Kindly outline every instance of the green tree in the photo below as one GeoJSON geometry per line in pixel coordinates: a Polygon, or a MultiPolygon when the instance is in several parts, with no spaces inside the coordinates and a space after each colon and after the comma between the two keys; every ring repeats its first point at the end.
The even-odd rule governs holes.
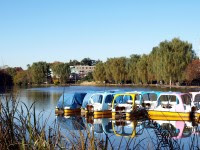
{"type": "Polygon", "coordinates": [[[17,72],[17,73],[14,78],[14,84],[22,86],[20,85],[28,85],[29,81],[29,80],[28,76],[27,71],[21,71],[17,72]]]}
{"type": "Polygon", "coordinates": [[[119,58],[112,58],[108,59],[106,65],[105,64],[106,76],[107,80],[110,81],[114,80],[115,83],[121,83],[125,82],[127,73],[126,71],[126,67],[127,63],[126,65],[127,62],[125,57],[121,57],[119,58]]]}
{"type": "Polygon", "coordinates": [[[126,57],[121,57],[117,59],[118,68],[119,74],[118,72],[119,79],[119,83],[125,83],[127,76],[127,72],[126,68],[127,64],[127,60],[126,57]]]}
{"type": "Polygon", "coordinates": [[[4,70],[8,73],[8,74],[12,76],[13,79],[14,77],[17,73],[18,71],[22,71],[23,69],[21,67],[17,67],[11,68],[13,67],[9,67],[4,70]]]}
{"type": "Polygon", "coordinates": [[[127,68],[126,66],[127,74],[127,80],[129,80],[133,83],[137,83],[139,81],[138,76],[138,71],[137,66],[138,68],[137,64],[140,59],[141,56],[139,55],[133,54],[133,56],[132,54],[128,60],[127,58],[127,68]]]}
{"type": "Polygon", "coordinates": [[[152,60],[153,58],[155,61],[155,63],[153,63],[153,72],[157,75],[155,75],[157,79],[160,79],[166,81],[168,84],[171,80],[173,82],[180,81],[184,80],[184,72],[187,66],[192,60],[196,58],[196,54],[195,53],[192,49],[192,44],[189,43],[181,40],[177,38],[175,38],[171,40],[173,41],[164,41],[160,43],[158,47],[153,48],[153,49],[150,55],[152,60]]]}
{"type": "Polygon", "coordinates": [[[147,71],[148,63],[148,56],[146,55],[142,55],[138,62],[137,63],[137,69],[139,82],[140,81],[143,83],[147,83],[148,81],[148,69],[147,71]]]}
{"type": "Polygon", "coordinates": [[[68,63],[62,63],[58,62],[53,64],[52,63],[51,68],[53,72],[53,76],[54,75],[59,79],[60,83],[64,84],[65,83],[69,80],[70,72],[70,67],[68,63]]]}
{"type": "Polygon", "coordinates": [[[81,63],[77,60],[70,60],[69,63],[70,66],[80,65],[81,63]]]}
{"type": "Polygon", "coordinates": [[[113,58],[108,58],[105,64],[104,65],[106,76],[105,75],[106,81],[107,81],[111,83],[114,81],[111,69],[112,68],[112,64],[113,58]]]}
{"type": "Polygon", "coordinates": [[[32,78],[32,82],[36,84],[41,84],[47,82],[49,82],[51,77],[50,66],[48,63],[40,61],[40,62],[33,63],[30,69],[31,71],[32,78]]]}
{"type": "Polygon", "coordinates": [[[85,58],[81,60],[81,65],[87,65],[92,66],[94,62],[94,60],[92,60],[89,58],[85,58]]]}
{"type": "Polygon", "coordinates": [[[32,79],[31,66],[29,63],[27,66],[26,74],[27,72],[27,79],[29,84],[32,84],[32,79]]]}
{"type": "Polygon", "coordinates": [[[6,72],[13,77],[15,76],[17,72],[15,68],[8,67],[7,69],[6,67],[6,72]]]}
{"type": "Polygon", "coordinates": [[[105,64],[101,62],[99,62],[95,67],[93,74],[93,77],[95,80],[96,81],[104,82],[106,79],[106,77],[105,64]]]}
{"type": "Polygon", "coordinates": [[[81,80],[84,81],[89,81],[90,82],[94,80],[93,75],[93,74],[94,73],[90,72],[81,80]]]}
{"type": "Polygon", "coordinates": [[[163,79],[163,75],[162,56],[161,52],[160,52],[158,47],[154,47],[148,57],[148,68],[147,66],[148,74],[148,80],[151,81],[155,80],[159,81],[163,79]]]}

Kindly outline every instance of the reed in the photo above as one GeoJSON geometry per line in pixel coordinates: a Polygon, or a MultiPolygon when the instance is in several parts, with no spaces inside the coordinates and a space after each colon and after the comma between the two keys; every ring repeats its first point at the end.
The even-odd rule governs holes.
{"type": "Polygon", "coordinates": [[[54,149],[60,141],[59,130],[55,123],[54,129],[50,127],[48,128],[47,129],[46,122],[42,125],[40,122],[41,117],[36,115],[34,104],[32,104],[29,108],[23,103],[18,101],[16,97],[12,94],[8,94],[10,95],[5,95],[1,96],[1,100],[0,127],[0,149],[24,149],[22,150],[29,149],[54,149]]]}

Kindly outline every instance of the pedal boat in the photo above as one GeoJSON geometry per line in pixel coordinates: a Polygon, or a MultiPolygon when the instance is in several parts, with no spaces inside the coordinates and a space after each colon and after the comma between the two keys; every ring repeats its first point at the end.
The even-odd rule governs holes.
{"type": "Polygon", "coordinates": [[[132,113],[136,110],[135,99],[137,94],[129,93],[125,93],[121,94],[116,94],[112,102],[112,119],[119,119],[124,118],[122,119],[130,120],[131,114],[132,113]]]}
{"type": "Polygon", "coordinates": [[[72,115],[79,114],[81,112],[81,108],[82,104],[84,98],[87,93],[63,93],[60,98],[56,107],[55,113],[57,114],[72,115]]]}
{"type": "Polygon", "coordinates": [[[162,94],[161,92],[157,100],[157,105],[154,109],[153,107],[148,109],[147,111],[150,119],[157,120],[155,119],[162,120],[181,120],[188,121],[194,118],[194,112],[192,111],[191,102],[191,98],[189,94],[176,92],[163,92],[162,94]]]}
{"type": "Polygon", "coordinates": [[[82,116],[86,116],[88,111],[87,110],[87,105],[89,104],[91,96],[96,92],[91,91],[93,92],[89,91],[91,92],[87,92],[87,93],[83,100],[81,108],[81,114],[82,116]]]}
{"type": "Polygon", "coordinates": [[[136,94],[135,101],[135,105],[136,103],[137,107],[147,109],[156,107],[157,103],[157,99],[161,92],[157,91],[136,91],[132,92],[126,92],[129,93],[136,94]]]}
{"type": "Polygon", "coordinates": [[[87,115],[93,115],[95,119],[96,118],[99,118],[106,117],[110,118],[111,116],[111,103],[114,97],[115,93],[107,92],[102,92],[104,93],[98,92],[100,93],[96,93],[92,94],[89,100],[89,104],[88,102],[86,109],[87,113],[87,115]]]}

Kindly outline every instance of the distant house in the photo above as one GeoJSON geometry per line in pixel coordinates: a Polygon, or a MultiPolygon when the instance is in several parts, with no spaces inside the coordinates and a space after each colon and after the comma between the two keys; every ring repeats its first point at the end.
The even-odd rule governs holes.
{"type": "Polygon", "coordinates": [[[95,66],[81,65],[77,65],[75,66],[70,66],[71,72],[73,74],[77,74],[81,77],[80,78],[84,77],[89,73],[94,71],[95,67],[95,66]]]}
{"type": "Polygon", "coordinates": [[[0,66],[0,69],[3,70],[9,68],[9,66],[7,65],[3,65],[5,66],[0,66]]]}

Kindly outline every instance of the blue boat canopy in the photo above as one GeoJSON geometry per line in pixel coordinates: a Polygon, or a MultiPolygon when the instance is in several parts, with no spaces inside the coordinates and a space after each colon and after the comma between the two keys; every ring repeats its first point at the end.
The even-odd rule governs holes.
{"type": "Polygon", "coordinates": [[[85,109],[87,106],[89,102],[90,98],[95,92],[91,92],[87,93],[83,100],[82,107],[83,108],[85,109]]]}
{"type": "Polygon", "coordinates": [[[65,107],[70,107],[70,109],[74,109],[79,107],[77,106],[81,106],[84,98],[87,93],[66,93],[62,94],[58,102],[57,107],[61,109],[65,107]]]}

